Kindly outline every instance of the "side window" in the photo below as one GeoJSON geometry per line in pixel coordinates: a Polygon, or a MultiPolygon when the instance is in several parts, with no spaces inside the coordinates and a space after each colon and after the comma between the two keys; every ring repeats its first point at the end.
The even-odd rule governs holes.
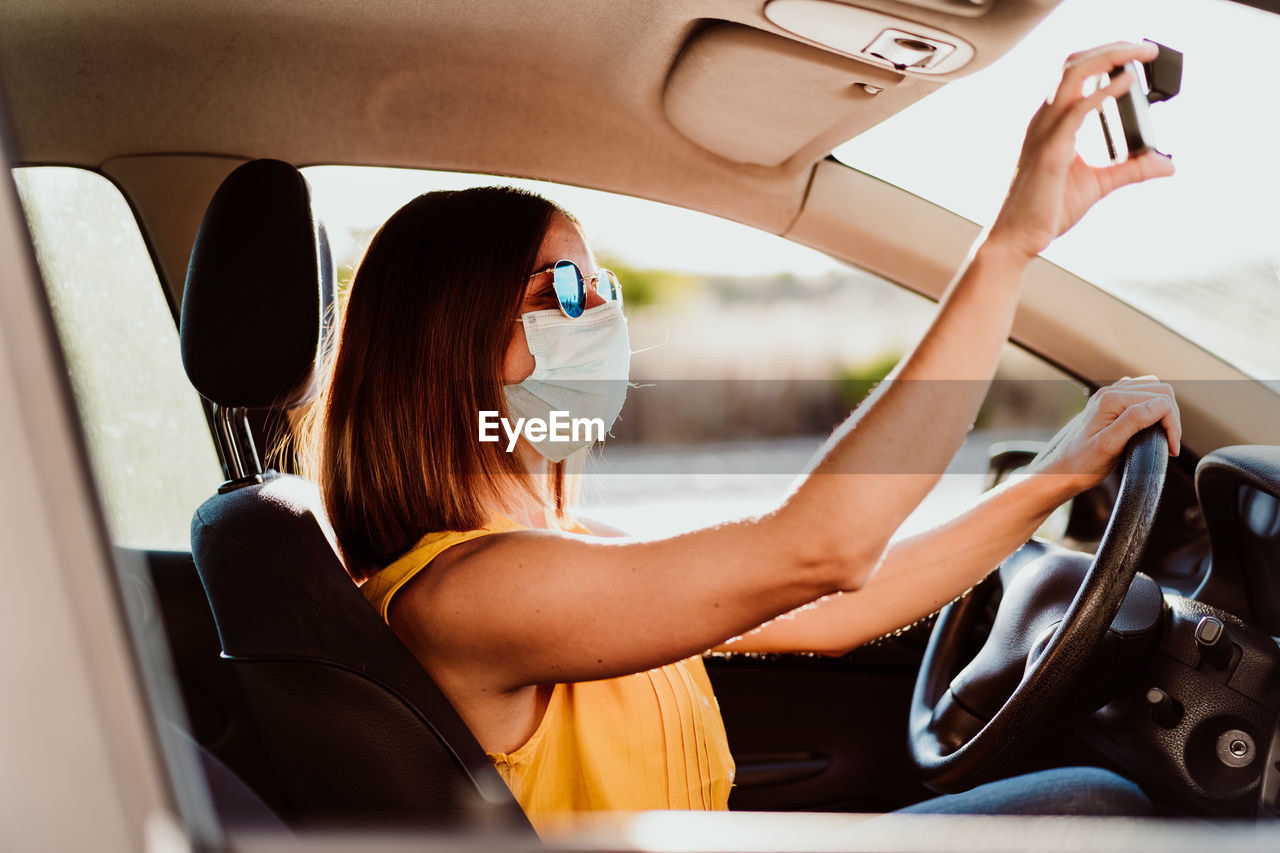
{"type": "Polygon", "coordinates": [[[188,550],[191,513],[222,479],[217,456],[198,398],[182,370],[177,328],[131,210],[115,186],[97,174],[77,168],[31,167],[14,170],[68,369],[112,538],[117,544],[150,549],[188,550]]]}
{"type": "MultiPolygon", "coordinates": [[[[549,183],[439,172],[333,166],[307,168],[316,206],[327,225],[345,288],[371,236],[385,219],[419,192],[492,184],[515,184],[556,200],[580,219],[600,265],[617,272],[624,296],[632,354],[628,400],[603,449],[590,459],[578,505],[583,515],[634,534],[661,536],[763,512],[775,507],[830,433],[913,346],[935,314],[935,304],[872,274],[776,236],[704,214],[634,198],[549,183]]],[[[1008,345],[995,383],[966,443],[938,487],[903,530],[928,527],[963,511],[987,484],[988,452],[994,444],[1049,439],[1086,401],[1080,385],[1031,354],[1008,345]]]]}

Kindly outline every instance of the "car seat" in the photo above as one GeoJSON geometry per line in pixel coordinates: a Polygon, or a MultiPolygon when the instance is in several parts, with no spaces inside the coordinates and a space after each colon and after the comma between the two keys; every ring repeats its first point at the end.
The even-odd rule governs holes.
{"type": "Polygon", "coordinates": [[[181,314],[181,353],[189,379],[211,405],[215,431],[228,479],[194,514],[191,531],[193,558],[216,622],[223,655],[243,683],[248,708],[281,783],[269,805],[294,828],[456,829],[481,825],[532,833],[530,825],[478,743],[427,673],[362,596],[337,557],[315,485],[303,479],[263,468],[248,423],[249,412],[280,412],[312,400],[321,381],[318,360],[332,331],[322,280],[330,259],[313,215],[306,181],[292,165],[276,160],[255,160],[233,170],[215,194],[201,223],[188,269],[181,314]]]}

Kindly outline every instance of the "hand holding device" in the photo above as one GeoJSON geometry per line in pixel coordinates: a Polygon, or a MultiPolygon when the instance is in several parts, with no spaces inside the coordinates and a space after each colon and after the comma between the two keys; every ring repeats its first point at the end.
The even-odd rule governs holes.
{"type": "Polygon", "coordinates": [[[1113,99],[1119,99],[1130,90],[1132,79],[1124,68],[1130,62],[1146,64],[1158,58],[1157,44],[1118,42],[1070,55],[1056,90],[1032,118],[1008,194],[988,234],[986,244],[1001,245],[1015,257],[1030,260],[1046,248],[1051,241],[1072,227],[1099,199],[1122,186],[1175,173],[1171,160],[1152,151],[1104,166],[1089,165],[1076,151],[1077,134],[1088,116],[1113,99]],[[1106,83],[1085,95],[1086,82],[1110,75],[1106,83]]]}
{"type": "MultiPolygon", "coordinates": [[[[1132,157],[1148,149],[1157,150],[1148,105],[1172,98],[1180,91],[1183,57],[1181,53],[1151,40],[1144,40],[1158,47],[1156,58],[1145,62],[1129,61],[1112,69],[1108,81],[1127,70],[1133,75],[1129,90],[1115,99],[1114,106],[1123,135],[1128,157],[1132,157]]],[[[1121,160],[1112,131],[1115,120],[1102,106],[1098,110],[1109,155],[1113,163],[1121,160]]]]}

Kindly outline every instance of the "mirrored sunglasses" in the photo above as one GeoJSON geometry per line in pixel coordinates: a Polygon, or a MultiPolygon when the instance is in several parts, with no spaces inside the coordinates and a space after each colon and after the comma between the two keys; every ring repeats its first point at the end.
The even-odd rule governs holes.
{"type": "Polygon", "coordinates": [[[594,275],[584,278],[581,271],[575,263],[569,260],[560,260],[550,267],[534,272],[529,278],[549,273],[553,275],[553,285],[559,306],[566,317],[577,318],[586,310],[587,292],[588,286],[602,297],[606,302],[613,301],[621,303],[622,299],[621,287],[617,276],[610,270],[601,267],[594,275]]]}

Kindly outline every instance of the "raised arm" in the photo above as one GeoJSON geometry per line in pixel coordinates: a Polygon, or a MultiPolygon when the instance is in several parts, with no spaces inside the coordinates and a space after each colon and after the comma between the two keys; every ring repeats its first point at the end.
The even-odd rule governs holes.
{"type": "Polygon", "coordinates": [[[1084,79],[1134,58],[1147,58],[1154,48],[1146,45],[1115,45],[1071,57],[1056,95],[1033,118],[1009,195],[996,223],[971,254],[943,298],[932,326],[892,375],[831,438],[815,468],[772,514],[661,540],[642,542],[527,531],[491,535],[450,549],[404,592],[392,614],[393,624],[434,667],[467,674],[471,682],[499,692],[535,684],[603,678],[641,671],[695,654],[826,594],[861,588],[875,572],[893,532],[933,486],[972,424],[1010,329],[1022,275],[1028,262],[1100,197],[1119,185],[1173,172],[1167,159],[1149,154],[1107,169],[1091,169],[1073,155],[1076,129],[1100,100],[1128,84],[1125,75],[1087,99],[1080,94],[1084,79]]]}

